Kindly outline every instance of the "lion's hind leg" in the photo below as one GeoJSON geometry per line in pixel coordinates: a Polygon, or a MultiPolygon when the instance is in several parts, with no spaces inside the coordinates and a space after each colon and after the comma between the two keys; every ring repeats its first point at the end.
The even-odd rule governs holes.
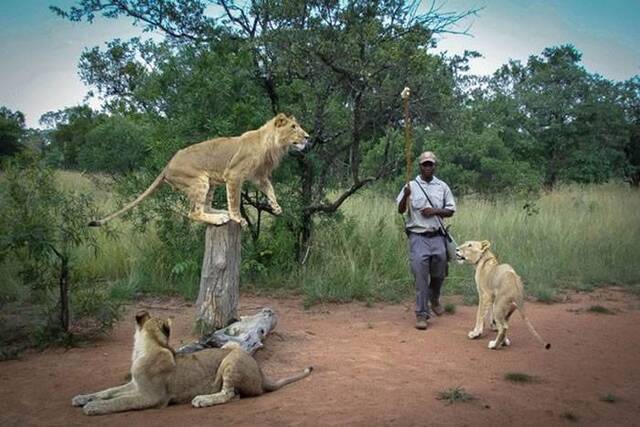
{"type": "Polygon", "coordinates": [[[210,185],[209,180],[205,178],[193,178],[188,185],[185,185],[185,191],[192,204],[191,210],[189,214],[189,218],[195,220],[215,225],[221,225],[229,222],[229,216],[226,211],[212,210],[211,203],[213,195],[213,189],[210,185]]]}
{"type": "Polygon", "coordinates": [[[227,387],[223,386],[222,390],[220,392],[208,395],[200,395],[195,397],[192,401],[192,406],[198,408],[207,407],[220,404],[227,403],[235,398],[239,397],[235,392],[234,387],[227,387]]]}
{"type": "Polygon", "coordinates": [[[494,305],[494,318],[499,331],[495,339],[489,342],[488,348],[493,349],[498,349],[503,346],[509,346],[511,341],[507,338],[508,324],[508,320],[515,309],[515,307],[510,298],[499,298],[494,305]]]}

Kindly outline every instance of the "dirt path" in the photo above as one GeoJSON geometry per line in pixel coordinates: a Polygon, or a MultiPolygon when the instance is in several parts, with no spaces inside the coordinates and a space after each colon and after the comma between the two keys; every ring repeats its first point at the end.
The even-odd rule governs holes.
{"type": "MultiPolygon", "coordinates": [[[[528,303],[528,314],[542,336],[553,344],[551,350],[545,352],[529,333],[519,316],[514,316],[511,331],[513,346],[503,351],[488,351],[486,337],[473,342],[465,338],[474,321],[475,307],[458,306],[455,314],[434,319],[428,331],[415,331],[411,304],[365,306],[358,304],[317,306],[305,312],[299,300],[242,296],[240,314],[252,314],[265,305],[273,307],[279,317],[279,325],[256,356],[268,374],[277,377],[311,364],[316,368],[310,377],[270,394],[206,409],[194,409],[187,405],[89,418],[69,404],[72,396],[122,383],[130,366],[133,325],[130,314],[118,324],[111,336],[88,347],[29,354],[21,360],[0,362],[0,426],[51,425],[62,426],[85,425],[189,425],[331,426],[354,425],[557,425],[577,423],[589,425],[640,425],[640,300],[614,289],[585,295],[573,295],[567,303],[548,305],[528,303]],[[460,386],[476,398],[472,401],[449,404],[435,398],[437,393],[460,386]],[[536,382],[516,385],[503,378],[508,371],[534,375],[536,382]],[[615,311],[615,315],[599,314],[586,310],[596,303],[615,311]],[[609,393],[618,399],[612,404],[600,399],[609,393]]],[[[145,302],[129,309],[129,314],[142,307],[157,315],[174,316],[173,344],[177,346],[176,337],[188,342],[194,308],[177,302],[145,302]]]]}

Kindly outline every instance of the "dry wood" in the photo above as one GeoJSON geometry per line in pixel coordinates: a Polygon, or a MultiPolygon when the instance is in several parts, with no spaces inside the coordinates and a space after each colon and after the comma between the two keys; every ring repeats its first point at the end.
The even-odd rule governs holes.
{"type": "Polygon", "coordinates": [[[207,348],[216,347],[220,348],[230,344],[237,345],[249,354],[253,354],[257,350],[263,346],[262,341],[277,325],[277,317],[271,308],[263,308],[260,312],[251,316],[242,316],[240,321],[235,322],[228,326],[203,337],[197,341],[180,347],[176,352],[179,353],[190,353],[207,348]]]}

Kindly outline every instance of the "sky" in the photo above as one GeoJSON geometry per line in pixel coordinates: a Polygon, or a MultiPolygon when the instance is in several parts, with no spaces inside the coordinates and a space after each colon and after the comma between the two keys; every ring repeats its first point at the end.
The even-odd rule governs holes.
{"type": "MultiPolygon", "coordinates": [[[[435,0],[442,11],[459,11],[481,8],[477,15],[461,21],[456,30],[461,31],[467,29],[471,35],[441,35],[437,50],[460,55],[465,49],[479,51],[484,57],[471,61],[471,72],[475,74],[490,74],[510,59],[525,61],[531,55],[539,55],[544,48],[564,44],[573,44],[583,54],[582,63],[589,72],[597,73],[611,80],[627,80],[640,72],[640,0],[435,0]]],[[[128,20],[98,18],[92,23],[73,23],[58,17],[47,7],[53,4],[64,9],[75,2],[71,0],[0,0],[0,106],[24,112],[28,127],[40,127],[38,121],[42,114],[83,103],[88,89],[79,79],[77,66],[83,49],[99,46],[115,38],[127,39],[144,34],[128,20]]],[[[91,105],[98,108],[100,101],[94,100],[91,105]]]]}

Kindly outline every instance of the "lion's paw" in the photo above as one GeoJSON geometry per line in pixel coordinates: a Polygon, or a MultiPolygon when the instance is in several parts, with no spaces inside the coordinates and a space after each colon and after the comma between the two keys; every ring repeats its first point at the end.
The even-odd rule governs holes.
{"type": "Polygon", "coordinates": [[[102,407],[101,402],[97,401],[91,401],[84,405],[82,410],[85,415],[100,415],[105,413],[102,407]]]}
{"type": "Polygon", "coordinates": [[[278,205],[276,205],[272,207],[273,212],[275,215],[279,215],[282,214],[282,208],[278,205]]]}
{"type": "Polygon", "coordinates": [[[194,397],[191,403],[193,407],[197,408],[201,408],[211,406],[211,403],[209,398],[205,395],[201,395],[194,397]]]}
{"type": "Polygon", "coordinates": [[[90,396],[88,395],[76,395],[72,400],[72,406],[76,407],[85,405],[92,400],[90,396]]]}
{"type": "Polygon", "coordinates": [[[228,215],[222,214],[217,214],[215,219],[213,223],[215,225],[222,225],[227,223],[230,219],[228,215]]]}
{"type": "Polygon", "coordinates": [[[230,216],[230,220],[232,220],[240,224],[242,228],[246,228],[248,225],[247,221],[243,218],[238,216],[230,216]]]}
{"type": "Polygon", "coordinates": [[[495,340],[491,340],[488,344],[488,348],[491,349],[496,349],[497,347],[497,341],[495,340]]]}
{"type": "Polygon", "coordinates": [[[502,346],[507,347],[511,345],[511,342],[509,338],[505,337],[504,342],[503,340],[502,346]]]}
{"type": "Polygon", "coordinates": [[[471,339],[475,339],[481,336],[482,334],[482,332],[474,330],[468,333],[468,338],[471,339]]]}

